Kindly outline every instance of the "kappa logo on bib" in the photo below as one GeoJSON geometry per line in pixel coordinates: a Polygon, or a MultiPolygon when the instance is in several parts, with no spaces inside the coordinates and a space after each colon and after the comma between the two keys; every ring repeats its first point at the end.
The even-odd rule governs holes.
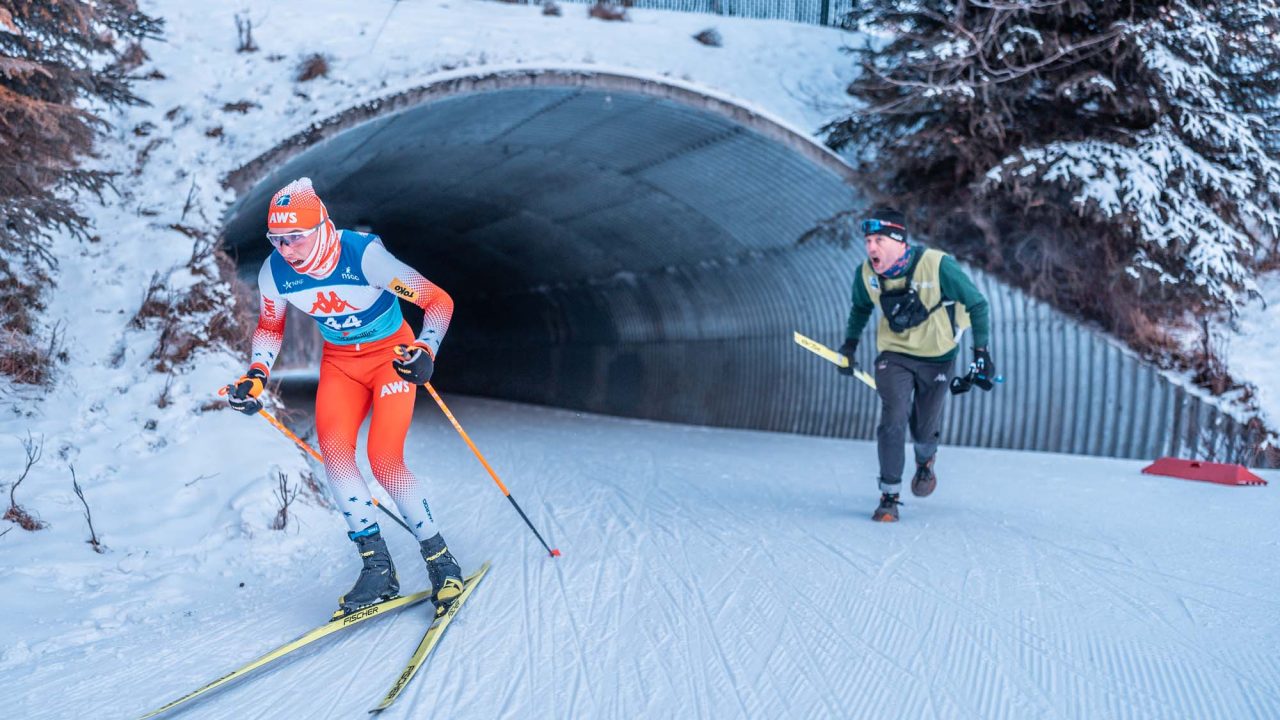
{"type": "Polygon", "coordinates": [[[338,313],[345,312],[349,310],[359,311],[361,309],[338,297],[337,293],[330,291],[326,299],[324,292],[317,292],[317,297],[315,302],[309,312],[310,314],[323,313],[338,313]]]}

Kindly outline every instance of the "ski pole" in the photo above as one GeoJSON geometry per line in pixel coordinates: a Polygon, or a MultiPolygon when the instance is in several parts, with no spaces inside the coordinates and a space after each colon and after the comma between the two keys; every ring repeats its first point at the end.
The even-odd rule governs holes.
{"type": "MultiPolygon", "coordinates": [[[[264,409],[260,409],[258,413],[277,429],[293,441],[317,461],[323,463],[323,457],[311,445],[298,436],[272,415],[264,409]]],[[[385,508],[377,499],[371,495],[371,502],[407,531],[413,534],[409,526],[398,517],[385,508]]],[[[232,386],[226,386],[219,390],[219,396],[226,395],[232,386]]]]}
{"type": "Polygon", "coordinates": [[[461,426],[432,385],[428,381],[424,385],[437,404],[489,474],[494,481],[547,551],[551,557],[559,557],[561,554],[559,550],[550,548],[490,465],[477,448],[466,432],[461,426]]]}
{"type": "MultiPolygon", "coordinates": [[[[552,557],[562,556],[559,550],[550,548],[523,510],[511,495],[507,488],[467,434],[430,382],[423,384],[442,411],[482,465],[539,541],[552,557]]],[[[402,356],[407,352],[407,346],[401,345],[396,347],[395,351],[397,355],[402,356]]]]}

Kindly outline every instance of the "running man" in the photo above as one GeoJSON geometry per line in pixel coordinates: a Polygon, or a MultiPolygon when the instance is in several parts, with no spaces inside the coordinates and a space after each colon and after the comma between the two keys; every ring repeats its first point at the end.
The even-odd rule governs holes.
{"type": "Polygon", "coordinates": [[[853,375],[860,335],[878,306],[882,311],[876,333],[875,381],[883,405],[877,435],[881,499],[871,519],[882,522],[898,522],[907,429],[914,442],[915,469],[910,488],[916,497],[930,496],[938,483],[934,467],[941,430],[941,417],[948,386],[952,393],[967,392],[970,382],[989,392],[996,372],[989,350],[989,304],[958,263],[947,253],[920,245],[909,245],[905,214],[891,208],[877,208],[861,224],[867,256],[854,279],[845,340],[839,351],[849,359],[849,366],[837,369],[843,375],[853,375]],[[959,350],[959,337],[970,324],[973,330],[973,360],[968,374],[948,384],[949,373],[959,350]]]}

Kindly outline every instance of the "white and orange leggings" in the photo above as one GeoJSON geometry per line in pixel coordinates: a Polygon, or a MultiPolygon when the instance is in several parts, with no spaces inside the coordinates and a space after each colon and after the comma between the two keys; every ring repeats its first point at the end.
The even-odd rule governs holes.
{"type": "Polygon", "coordinates": [[[420,541],[437,533],[426,497],[421,485],[404,463],[404,444],[411,421],[417,388],[401,377],[392,367],[395,346],[412,344],[414,337],[407,325],[403,326],[388,338],[365,344],[345,346],[326,343],[323,352],[315,409],[318,440],[333,497],[353,533],[365,530],[377,521],[379,513],[356,462],[357,435],[365,417],[373,410],[367,443],[368,458],[375,478],[394,500],[400,514],[420,541]]]}

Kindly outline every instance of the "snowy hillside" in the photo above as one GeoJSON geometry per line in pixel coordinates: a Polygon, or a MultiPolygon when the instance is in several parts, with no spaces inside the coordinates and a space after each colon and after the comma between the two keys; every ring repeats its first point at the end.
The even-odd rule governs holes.
{"type": "Polygon", "coordinates": [[[1252,383],[1256,389],[1256,402],[1268,427],[1280,427],[1280,374],[1276,373],[1277,359],[1280,355],[1280,273],[1273,273],[1259,279],[1259,288],[1262,298],[1251,302],[1241,314],[1239,333],[1226,335],[1224,353],[1229,370],[1237,377],[1252,383]]]}

